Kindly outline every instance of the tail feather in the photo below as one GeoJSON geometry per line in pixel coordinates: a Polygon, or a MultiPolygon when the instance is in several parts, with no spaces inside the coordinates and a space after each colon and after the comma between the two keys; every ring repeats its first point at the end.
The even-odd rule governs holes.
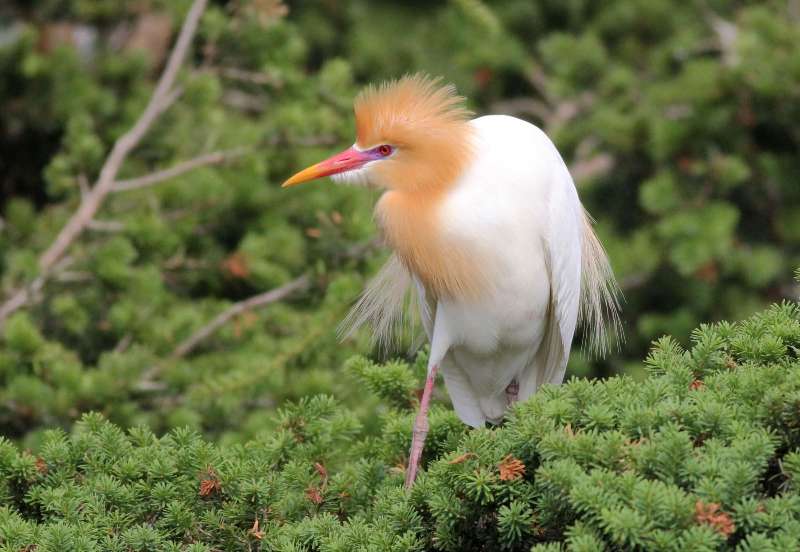
{"type": "Polygon", "coordinates": [[[620,307],[621,291],[616,281],[605,251],[593,229],[591,216],[584,210],[583,217],[584,225],[582,251],[581,289],[579,323],[583,326],[586,337],[586,349],[591,353],[602,357],[608,353],[618,349],[624,340],[620,315],[620,307]]]}

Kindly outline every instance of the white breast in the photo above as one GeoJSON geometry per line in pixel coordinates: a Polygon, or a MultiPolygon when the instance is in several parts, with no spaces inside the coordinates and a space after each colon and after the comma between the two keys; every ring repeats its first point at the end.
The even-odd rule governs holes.
{"type": "Polygon", "coordinates": [[[532,393],[544,377],[533,374],[535,358],[547,330],[551,292],[545,245],[551,195],[555,181],[565,169],[552,143],[537,127],[512,117],[489,116],[474,119],[476,158],[446,199],[441,214],[446,234],[455,242],[468,242],[475,245],[474,250],[483,252],[474,261],[487,275],[493,286],[482,298],[471,301],[442,299],[434,307],[435,319],[430,332],[432,341],[431,362],[439,362],[456,410],[465,422],[475,426],[501,417],[506,407],[504,390],[511,380],[527,378],[531,383],[519,382],[524,395],[532,393]]]}
{"type": "Polygon", "coordinates": [[[547,221],[548,186],[552,164],[548,149],[551,145],[545,135],[536,127],[514,118],[502,116],[487,116],[472,121],[476,131],[476,159],[445,202],[442,214],[446,233],[472,243],[484,258],[476,258],[475,262],[489,277],[493,288],[479,301],[470,303],[442,301],[440,306],[445,312],[454,345],[462,345],[481,353],[486,353],[502,345],[534,345],[541,333],[536,326],[546,313],[550,289],[545,265],[544,246],[544,225],[547,221]]]}

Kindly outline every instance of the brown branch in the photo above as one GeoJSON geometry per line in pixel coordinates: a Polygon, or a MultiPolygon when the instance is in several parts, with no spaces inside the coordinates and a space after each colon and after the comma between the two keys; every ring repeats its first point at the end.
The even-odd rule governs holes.
{"type": "Polygon", "coordinates": [[[581,184],[592,179],[606,175],[614,168],[615,162],[614,157],[607,153],[600,153],[586,159],[578,159],[569,166],[569,171],[577,185],[581,184]]]}
{"type": "MultiPolygon", "coordinates": [[[[308,274],[304,274],[284,285],[233,304],[180,343],[168,357],[172,359],[179,359],[189,354],[203,341],[215,333],[232,319],[245,312],[266,306],[282,300],[296,292],[306,288],[310,285],[311,279],[308,274]]],[[[143,374],[135,388],[140,391],[151,391],[163,389],[164,385],[155,381],[164,367],[163,363],[156,363],[143,374]]]]}
{"type": "Polygon", "coordinates": [[[114,183],[111,191],[118,192],[133,190],[151,186],[178,176],[185,173],[204,166],[221,164],[246,154],[249,150],[242,148],[237,148],[232,150],[218,151],[209,153],[178,163],[174,166],[132,179],[120,180],[114,183]]]}
{"type": "Polygon", "coordinates": [[[218,67],[210,69],[224,78],[259,85],[266,85],[278,88],[284,86],[284,81],[278,76],[262,72],[251,71],[233,67],[218,67]]]}
{"type": "Polygon", "coordinates": [[[232,305],[194,333],[178,345],[169,356],[174,359],[184,357],[192,351],[204,340],[213,334],[233,318],[247,311],[262,307],[279,301],[289,296],[295,292],[306,288],[310,283],[310,276],[303,275],[286,284],[266,292],[256,295],[232,305]]]}
{"type": "Polygon", "coordinates": [[[119,340],[111,352],[116,353],[123,353],[128,349],[131,344],[133,340],[133,336],[131,333],[127,333],[119,340]]]}
{"type": "Polygon", "coordinates": [[[141,115],[132,128],[115,142],[101,169],[99,176],[94,186],[83,197],[79,206],[61,230],[53,242],[42,254],[39,259],[39,274],[33,282],[14,291],[11,295],[0,307],[0,326],[8,316],[26,304],[29,300],[35,287],[41,287],[52,273],[54,267],[77,238],[86,228],[113,187],[117,174],[129,154],[138,144],[160,114],[164,112],[180,94],[180,88],[174,87],[177,75],[185,59],[200,19],[205,9],[207,0],[194,0],[184,22],[164,70],[148,103],[141,115]]]}
{"type": "Polygon", "coordinates": [[[231,89],[224,92],[222,96],[222,102],[227,106],[240,111],[248,113],[259,114],[265,110],[266,101],[263,96],[255,94],[251,94],[235,89],[231,89]]]}
{"type": "Polygon", "coordinates": [[[704,0],[700,4],[708,25],[714,33],[719,50],[721,54],[721,60],[724,66],[736,66],[739,62],[739,57],[737,45],[737,41],[739,36],[739,29],[735,23],[725,19],[711,9],[704,0]]]}
{"type": "MultiPolygon", "coordinates": [[[[39,293],[46,282],[46,278],[41,274],[26,285],[16,290],[9,299],[0,306],[0,325],[9,316],[22,307],[36,301],[39,293]]],[[[58,274],[72,263],[73,259],[70,257],[65,257],[52,267],[49,275],[58,274]]]]}
{"type": "Polygon", "coordinates": [[[117,221],[111,221],[92,219],[86,225],[87,229],[92,230],[98,232],[120,232],[124,230],[126,226],[122,223],[117,221]]]}
{"type": "MultiPolygon", "coordinates": [[[[247,311],[266,306],[284,299],[294,293],[307,288],[311,283],[311,278],[308,274],[304,274],[282,286],[233,304],[178,345],[169,355],[169,359],[178,359],[184,357],[190,353],[204,340],[212,335],[232,319],[247,311]]],[[[160,362],[154,364],[143,374],[134,388],[141,392],[155,392],[162,391],[167,387],[161,382],[155,381],[165,367],[164,363],[160,362]]],[[[370,239],[353,245],[345,250],[337,260],[352,259],[359,259],[371,252],[382,243],[380,239],[370,239]]]]}

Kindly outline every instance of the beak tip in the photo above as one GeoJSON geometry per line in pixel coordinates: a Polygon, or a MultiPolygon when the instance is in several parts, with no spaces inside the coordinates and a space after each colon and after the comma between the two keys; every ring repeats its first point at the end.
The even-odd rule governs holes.
{"type": "Polygon", "coordinates": [[[328,159],[306,168],[287,179],[281,186],[281,188],[286,188],[295,186],[302,183],[339,173],[359,167],[372,159],[367,154],[350,148],[328,159]]]}

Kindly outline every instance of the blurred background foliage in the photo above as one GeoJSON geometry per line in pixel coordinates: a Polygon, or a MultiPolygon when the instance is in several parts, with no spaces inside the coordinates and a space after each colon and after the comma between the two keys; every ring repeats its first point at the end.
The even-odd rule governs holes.
{"type": "MultiPolygon", "coordinates": [[[[86,410],[97,410],[122,427],[145,422],[158,432],[186,424],[224,442],[241,441],[270,428],[274,407],[313,393],[333,393],[369,421],[378,407],[340,367],[350,355],[372,351],[367,335],[338,344],[334,328],[386,254],[375,245],[371,209],[378,193],[322,182],[287,192],[278,186],[287,175],[353,142],[351,99],[363,84],[422,70],[454,82],[476,113],[507,113],[538,124],[553,138],[574,173],[581,197],[595,218],[625,294],[624,316],[627,341],[622,352],[601,362],[573,355],[570,373],[589,377],[624,372],[637,376],[649,341],[667,332],[685,342],[699,322],[743,317],[782,297],[797,296],[791,269],[800,263],[800,5],[793,1],[738,2],[718,0],[677,3],[667,0],[522,0],[413,2],[218,0],[207,9],[181,77],[182,94],[123,165],[121,179],[135,178],[210,152],[234,152],[224,163],[210,164],[155,185],[110,194],[94,221],[31,302],[4,323],[0,353],[0,432],[35,448],[45,427],[68,426],[86,410]],[[179,345],[231,304],[284,284],[307,272],[312,280],[307,289],[267,308],[244,311],[186,352],[179,345]]],[[[116,138],[130,128],[144,108],[190,2],[186,0],[10,0],[0,5],[0,283],[4,298],[37,275],[37,259],[82,200],[116,138]]]]}

